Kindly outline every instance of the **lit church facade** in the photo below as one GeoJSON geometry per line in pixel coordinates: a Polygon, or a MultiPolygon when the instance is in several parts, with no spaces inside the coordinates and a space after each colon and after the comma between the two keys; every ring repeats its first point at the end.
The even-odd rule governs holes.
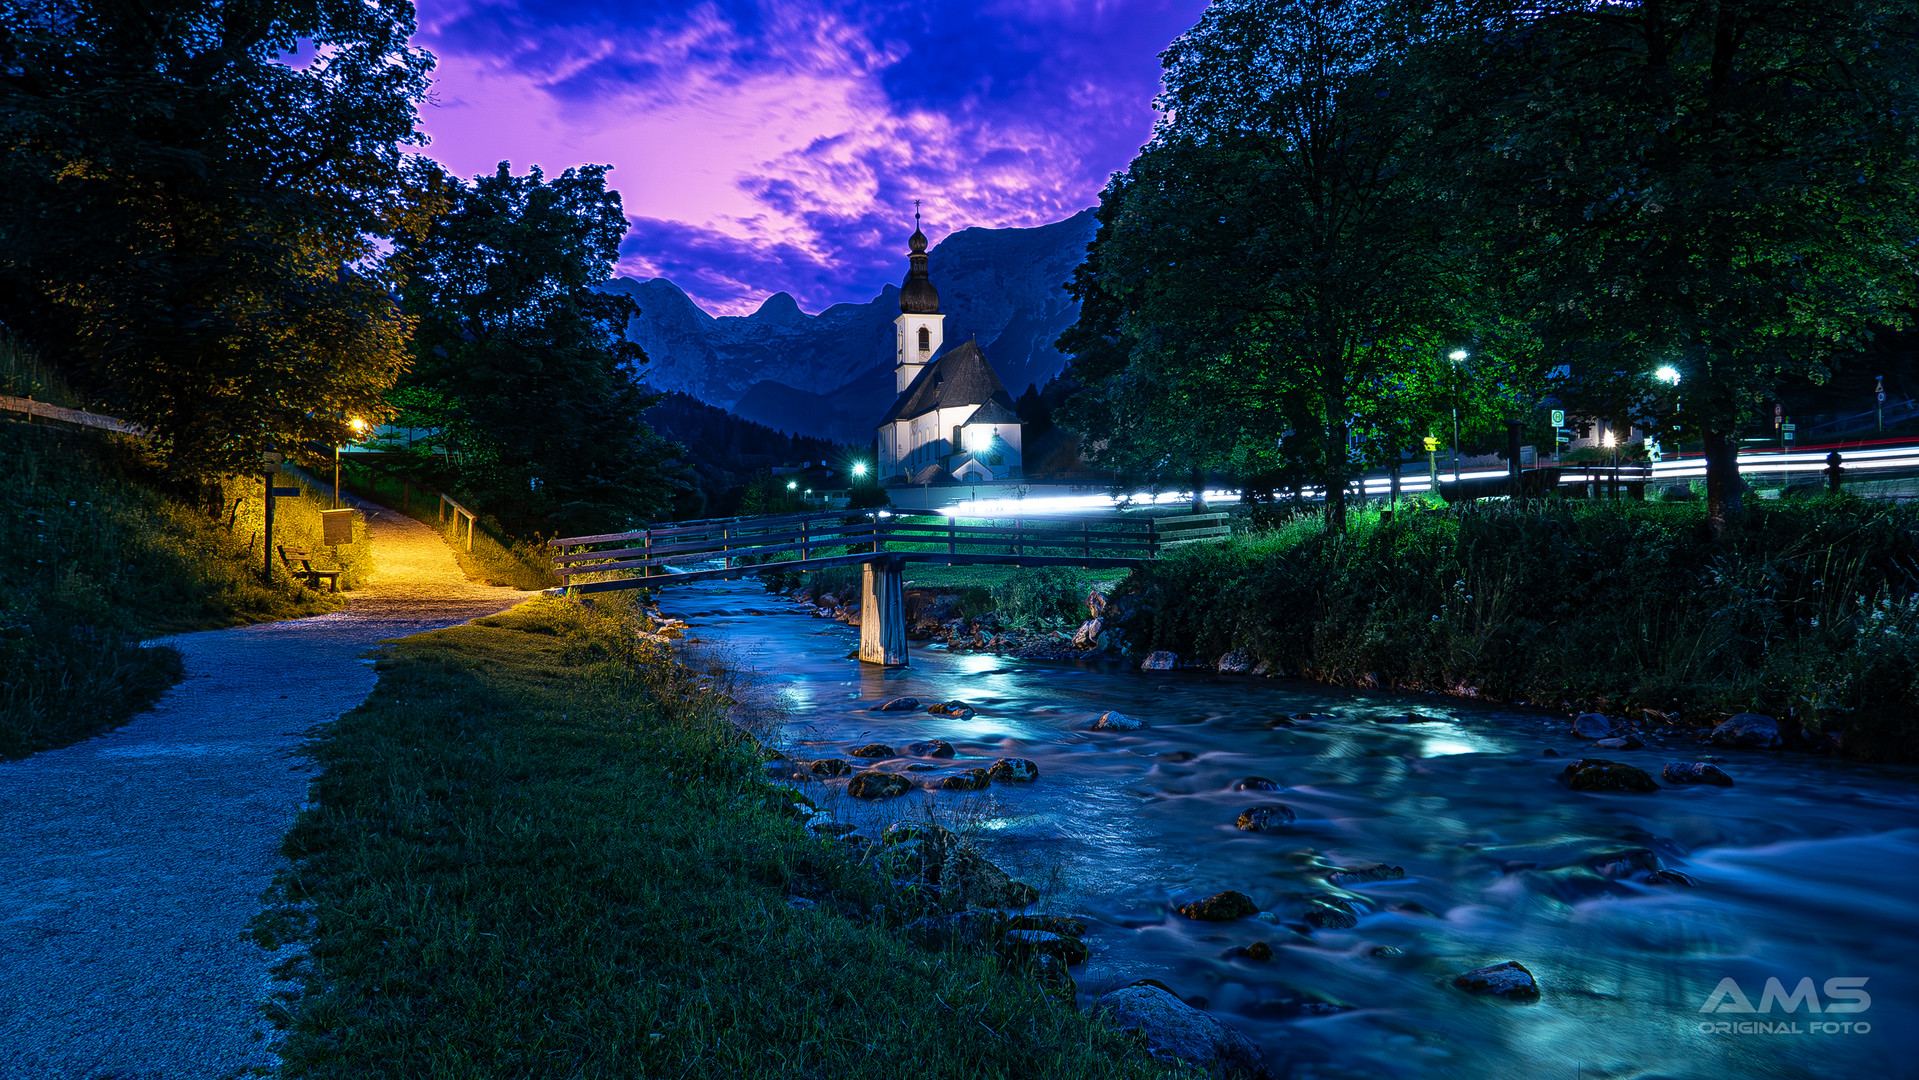
{"type": "Polygon", "coordinates": [[[928,275],[927,239],[917,227],[910,239],[910,270],[900,292],[901,313],[896,320],[896,400],[878,425],[878,475],[886,484],[1016,480],[1022,478],[1021,425],[1010,396],[974,340],[945,351],[939,297],[928,275]]]}

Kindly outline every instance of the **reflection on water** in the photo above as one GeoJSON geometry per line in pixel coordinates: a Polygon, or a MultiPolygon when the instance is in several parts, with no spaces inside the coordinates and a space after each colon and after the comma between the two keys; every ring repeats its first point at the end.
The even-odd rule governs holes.
{"type": "MultiPolygon", "coordinates": [[[[1574,794],[1555,777],[1584,747],[1561,719],[1440,699],[1338,691],[1296,682],[1116,670],[915,649],[909,669],[886,671],[845,659],[858,631],[789,614],[745,615],[777,606],[753,585],[714,583],[668,593],[666,610],[696,614],[697,636],[718,643],[765,675],[791,717],[786,737],[801,756],[838,756],[860,743],[948,739],[960,752],[955,761],[896,759],[876,767],[930,777],[1016,755],[1038,763],[1040,782],[979,793],[930,792],[876,805],[836,796],[844,781],[813,790],[847,820],[868,826],[924,814],[981,828],[999,861],[1049,892],[1049,905],[1089,917],[1093,959],[1077,974],[1089,994],[1145,976],[1159,979],[1261,1042],[1276,1068],[1300,1077],[1919,1077],[1919,983],[1909,953],[1919,914],[1919,772],[1760,752],[1720,752],[1736,787],[1667,789],[1654,794],[1574,794]],[[1865,978],[1872,1004],[1864,1013],[1700,1013],[1716,986],[1730,976],[1757,1007],[1769,977],[1791,992],[1802,979],[1865,978]],[[1514,958],[1538,976],[1544,998],[1529,1007],[1471,998],[1450,986],[1455,974],[1514,958]],[[1226,925],[1186,921],[1170,906],[1229,887],[1251,895],[1262,915],[1226,925]],[[868,709],[900,695],[966,701],[979,712],[970,719],[868,709]],[[1239,811],[1273,803],[1292,808],[1295,820],[1270,833],[1238,830],[1239,811]],[[1316,900],[1342,902],[1358,919],[1352,928],[1314,928],[1303,919],[1316,900]],[[1713,1020],[1796,1022],[1797,1033],[1701,1033],[1713,1020]],[[1377,863],[1403,867],[1401,879],[1329,882],[1329,871],[1377,863]],[[1126,734],[1084,730],[1107,709],[1146,719],[1151,728],[1126,734]],[[1663,866],[1692,876],[1698,887],[1648,884],[1647,873],[1663,866]],[[1276,953],[1262,964],[1231,951],[1263,939],[1276,953]],[[1867,1034],[1814,1030],[1823,1021],[1871,1024],[1867,1034]],[[1248,776],[1276,780],[1280,790],[1234,790],[1248,776]],[[1402,724],[1410,704],[1432,723],[1402,724]]],[[[1655,741],[1647,750],[1611,752],[1657,775],[1664,762],[1698,759],[1696,747],[1655,741]]]]}

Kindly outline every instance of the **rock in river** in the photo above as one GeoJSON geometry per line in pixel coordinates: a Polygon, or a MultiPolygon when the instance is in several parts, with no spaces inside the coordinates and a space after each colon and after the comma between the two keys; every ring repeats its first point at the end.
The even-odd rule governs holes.
{"type": "Polygon", "coordinates": [[[896,774],[874,771],[856,773],[848,787],[848,794],[861,799],[878,799],[900,796],[913,789],[915,785],[910,779],[896,774]]]}
{"type": "Polygon", "coordinates": [[[807,767],[809,772],[815,775],[833,777],[848,775],[853,772],[852,768],[845,760],[838,758],[830,758],[812,761],[807,767]]]}
{"type": "Polygon", "coordinates": [[[1576,791],[1626,791],[1649,792],[1660,790],[1658,786],[1644,771],[1629,765],[1602,759],[1581,758],[1568,764],[1561,775],[1568,787],[1576,791]]]}
{"type": "Polygon", "coordinates": [[[1090,730],[1130,732],[1143,729],[1149,726],[1143,721],[1116,711],[1109,711],[1100,715],[1090,726],[1090,730]]]}
{"type": "Polygon", "coordinates": [[[1101,995],[1093,1008],[1117,1029],[1139,1033],[1154,1058],[1164,1063],[1187,1062],[1204,1072],[1219,1076],[1266,1080],[1273,1075],[1256,1046],[1242,1034],[1184,1002],[1164,987],[1152,984],[1137,984],[1101,995]]]}
{"type": "Polygon", "coordinates": [[[962,701],[953,700],[942,702],[936,702],[928,706],[926,711],[930,714],[968,719],[975,715],[975,710],[962,701]]]}
{"type": "Polygon", "coordinates": [[[966,770],[960,773],[946,776],[940,782],[939,787],[944,790],[974,791],[985,790],[990,784],[990,778],[987,770],[975,768],[966,770]]]}
{"type": "Polygon", "coordinates": [[[1644,743],[1637,737],[1629,733],[1621,736],[1599,739],[1593,744],[1598,748],[1621,750],[1634,750],[1644,748],[1644,743]]]}
{"type": "Polygon", "coordinates": [[[899,697],[873,706],[870,711],[910,711],[917,710],[920,704],[919,699],[912,697],[899,697]]]}
{"type": "Polygon", "coordinates": [[[1248,654],[1240,650],[1233,650],[1221,656],[1216,665],[1216,671],[1220,673],[1241,674],[1249,673],[1253,666],[1253,660],[1248,654]]]}
{"type": "Polygon", "coordinates": [[[1646,880],[1647,884],[1654,885],[1661,885],[1674,884],[1689,887],[1696,887],[1696,881],[1688,875],[1678,871],[1667,869],[1659,869],[1649,874],[1646,880]]]}
{"type": "Polygon", "coordinates": [[[1140,670],[1165,671],[1176,669],[1178,660],[1177,655],[1169,651],[1161,650],[1150,653],[1140,664],[1140,670]]]}
{"type": "Polygon", "coordinates": [[[1404,869],[1400,866],[1381,863],[1368,863],[1351,867],[1337,869],[1328,874],[1327,879],[1331,884],[1343,886],[1375,881],[1400,880],[1405,876],[1404,869]]]}
{"type": "Polygon", "coordinates": [[[998,950],[1002,958],[1015,962],[1025,962],[1042,955],[1054,956],[1068,965],[1084,964],[1090,955],[1087,946],[1076,938],[1036,929],[1010,929],[1002,938],[998,950]]]}
{"type": "Polygon", "coordinates": [[[1474,970],[1458,976],[1454,981],[1455,986],[1478,995],[1498,997],[1510,1001],[1530,1003],[1538,1001],[1540,994],[1538,985],[1531,972],[1517,961],[1507,961],[1502,963],[1474,970]]]}
{"type": "Polygon", "coordinates": [[[1580,737],[1596,740],[1610,737],[1615,733],[1611,720],[1602,713],[1584,713],[1575,718],[1573,725],[1573,733],[1580,737]]]}
{"type": "Polygon", "coordinates": [[[1229,890],[1176,907],[1178,912],[1188,918],[1200,921],[1220,922],[1237,920],[1257,913],[1259,909],[1250,897],[1237,891],[1229,890]]]}
{"type": "Polygon", "coordinates": [[[884,744],[874,743],[859,747],[850,751],[851,756],[874,759],[889,758],[896,756],[894,749],[884,744]]]}
{"type": "Polygon", "coordinates": [[[1716,765],[1704,762],[1689,763],[1678,762],[1666,764],[1661,776],[1667,783],[1677,785],[1702,784],[1716,786],[1733,786],[1733,779],[1716,765]]]}
{"type": "Polygon", "coordinates": [[[917,742],[909,743],[901,748],[904,754],[915,756],[939,758],[952,758],[956,755],[956,751],[952,744],[943,740],[936,740],[932,742],[917,742]]]}
{"type": "Polygon", "coordinates": [[[1009,782],[1029,782],[1038,780],[1039,773],[1036,765],[1028,759],[1016,758],[1003,758],[997,760],[988,767],[987,772],[991,780],[1004,783],[1009,782]]]}
{"type": "Polygon", "coordinates": [[[1248,808],[1242,811],[1237,818],[1237,826],[1240,830],[1257,832],[1272,831],[1295,820],[1296,814],[1290,807],[1278,804],[1248,808]]]}
{"type": "Polygon", "coordinates": [[[1780,746],[1781,738],[1777,722],[1773,717],[1752,713],[1742,713],[1730,717],[1712,730],[1710,738],[1713,744],[1722,747],[1751,749],[1773,749],[1780,746]]]}
{"type": "Polygon", "coordinates": [[[1279,790],[1284,786],[1275,781],[1267,778],[1255,776],[1250,776],[1237,781],[1233,786],[1234,791],[1274,791],[1279,790]]]}

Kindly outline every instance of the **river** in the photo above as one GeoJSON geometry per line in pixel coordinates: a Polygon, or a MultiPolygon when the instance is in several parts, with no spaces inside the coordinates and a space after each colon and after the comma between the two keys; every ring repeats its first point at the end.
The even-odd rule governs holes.
{"type": "MultiPolygon", "coordinates": [[[[1871,766],[1798,754],[1713,750],[1735,786],[1670,788],[1651,794],[1573,793],[1557,781],[1567,762],[1589,752],[1563,717],[1454,699],[1332,689],[1299,681],[1026,661],[914,645],[910,667],[886,671],[848,659],[859,631],[814,617],[751,583],[704,583],[669,590],[662,607],[691,621],[694,636],[760,674],[766,694],[786,712],[785,743],[801,758],[838,756],[863,743],[948,739],[959,760],[892,759],[875,767],[932,777],[1014,755],[1037,763],[1040,780],[977,794],[931,790],[875,804],[843,796],[845,780],[806,784],[809,795],[872,836],[891,819],[933,820],[979,835],[988,854],[1018,877],[1046,890],[1046,908],[1086,918],[1092,959],[1076,971],[1083,999],[1139,978],[1154,977],[1259,1042],[1279,1076],[1328,1078],[1918,1077],[1919,983],[1912,954],[1919,905],[1919,769],[1871,766]],[[1534,1005],[1471,997],[1451,985],[1459,973],[1511,959],[1528,966],[1542,989],[1534,1005]],[[1231,923],[1190,922],[1171,906],[1228,888],[1249,894],[1263,913],[1231,923]],[[970,720],[870,708],[893,696],[964,700],[978,711],[970,720]],[[1301,919],[1314,895],[1341,898],[1359,916],[1353,928],[1313,929],[1301,919]],[[1278,803],[1296,819],[1273,833],[1237,829],[1241,809],[1278,803]],[[1328,886],[1328,866],[1401,866],[1404,878],[1328,886]],[[1864,980],[1865,1010],[1811,1012],[1855,997],[1823,992],[1830,979],[1864,980]],[[1119,710],[1151,725],[1129,734],[1085,730],[1105,710],[1119,710]],[[1700,1011],[1729,978],[1756,1012],[1700,1011]],[[1769,977],[1789,995],[1811,978],[1814,1001],[1766,1002],[1769,977]],[[1697,886],[1646,884],[1648,866],[1683,871],[1697,886]],[[1231,953],[1261,940],[1275,951],[1267,962],[1231,953]],[[1234,790],[1247,777],[1276,780],[1280,791],[1234,790]],[[1318,716],[1292,727],[1270,725],[1298,713],[1318,716]],[[1431,722],[1390,723],[1412,711],[1431,722]]],[[[1701,760],[1692,743],[1653,740],[1647,750],[1600,752],[1658,775],[1665,762],[1701,760]]]]}

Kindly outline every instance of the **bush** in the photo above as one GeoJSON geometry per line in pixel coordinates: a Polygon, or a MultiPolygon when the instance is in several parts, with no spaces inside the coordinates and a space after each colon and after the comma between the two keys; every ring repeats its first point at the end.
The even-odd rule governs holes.
{"type": "Polygon", "coordinates": [[[1083,574],[1070,568],[1042,566],[1022,569],[991,589],[991,599],[998,617],[1004,624],[1023,627],[1055,627],[1066,624],[1077,625],[1084,620],[1090,583],[1083,574]]]}

